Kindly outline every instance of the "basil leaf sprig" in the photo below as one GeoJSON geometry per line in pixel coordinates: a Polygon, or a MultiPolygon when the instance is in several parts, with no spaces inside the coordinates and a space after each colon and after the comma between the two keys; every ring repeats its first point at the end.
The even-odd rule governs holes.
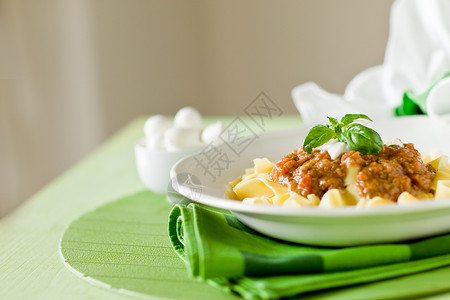
{"type": "Polygon", "coordinates": [[[355,120],[360,119],[364,119],[372,121],[369,117],[363,114],[347,114],[343,117],[342,117],[340,122],[336,119],[331,117],[327,117],[330,122],[328,125],[317,125],[311,128],[303,143],[303,150],[311,154],[312,149],[323,145],[331,139],[335,138],[342,142],[346,143],[352,150],[361,152],[363,154],[375,154],[380,152],[383,146],[382,140],[378,133],[372,129],[358,123],[354,123],[355,120]]]}

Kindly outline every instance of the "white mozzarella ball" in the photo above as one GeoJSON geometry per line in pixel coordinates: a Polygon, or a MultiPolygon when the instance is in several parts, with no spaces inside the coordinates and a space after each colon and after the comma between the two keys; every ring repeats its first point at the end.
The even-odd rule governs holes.
{"type": "Polygon", "coordinates": [[[350,151],[351,150],[347,145],[347,144],[340,142],[334,144],[329,147],[328,152],[331,158],[331,159],[335,159],[341,155],[342,154],[350,151]]]}
{"type": "Polygon", "coordinates": [[[184,107],[177,112],[174,119],[174,123],[175,127],[182,128],[187,128],[202,129],[202,119],[201,115],[197,109],[190,107],[184,107]]]}
{"type": "Polygon", "coordinates": [[[164,134],[162,133],[157,133],[150,136],[146,137],[146,145],[147,149],[165,149],[165,143],[164,134]]]}
{"type": "Polygon", "coordinates": [[[322,153],[323,152],[327,151],[332,159],[336,159],[338,156],[351,150],[345,143],[341,142],[337,139],[330,139],[329,141],[322,145],[313,149],[319,149],[322,153]]]}
{"type": "Polygon", "coordinates": [[[200,141],[200,134],[201,130],[192,128],[183,128],[173,127],[166,131],[164,138],[165,146],[168,151],[178,151],[184,149],[188,149],[199,148],[205,145],[200,141]]]}
{"type": "Polygon", "coordinates": [[[173,126],[173,125],[172,121],[171,121],[162,115],[155,115],[151,117],[145,122],[144,129],[145,136],[148,138],[154,135],[160,134],[164,134],[166,130],[167,130],[173,126]]]}
{"type": "Polygon", "coordinates": [[[220,142],[219,138],[218,138],[225,128],[223,122],[219,121],[208,126],[202,131],[201,138],[203,142],[203,143],[208,144],[212,142],[216,144],[220,142]]]}

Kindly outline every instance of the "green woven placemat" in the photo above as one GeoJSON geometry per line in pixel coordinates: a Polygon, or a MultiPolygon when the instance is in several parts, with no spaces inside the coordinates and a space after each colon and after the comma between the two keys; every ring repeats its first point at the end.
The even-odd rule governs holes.
{"type": "Polygon", "coordinates": [[[168,202],[164,196],[156,195],[150,192],[141,192],[112,202],[84,215],[70,225],[65,232],[60,243],[60,250],[63,260],[67,267],[84,279],[94,284],[121,292],[146,297],[177,299],[238,299],[206,284],[189,278],[183,261],[176,255],[170,243],[167,232],[167,220],[172,204],[168,202]]]}
{"type": "MultiPolygon", "coordinates": [[[[183,262],[175,253],[171,246],[167,232],[167,219],[172,205],[165,197],[147,191],[128,196],[100,207],[94,211],[84,214],[67,228],[60,241],[60,251],[62,259],[67,267],[81,278],[97,286],[121,293],[130,294],[141,298],[166,299],[215,299],[220,300],[243,299],[226,293],[209,285],[190,278],[183,262]]],[[[421,287],[423,297],[449,291],[448,279],[450,274],[450,268],[442,268],[395,279],[338,289],[329,290],[301,296],[302,299],[340,299],[344,300],[355,299],[410,299],[411,286],[421,287]]]]}

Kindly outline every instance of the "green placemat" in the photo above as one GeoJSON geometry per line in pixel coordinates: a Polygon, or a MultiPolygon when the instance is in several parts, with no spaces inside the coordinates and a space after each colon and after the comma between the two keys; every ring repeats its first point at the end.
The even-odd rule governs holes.
{"type": "Polygon", "coordinates": [[[156,195],[150,192],[142,192],[112,202],[84,215],[70,225],[65,232],[60,243],[60,252],[67,267],[84,279],[96,285],[116,290],[116,291],[146,297],[152,296],[157,298],[184,299],[187,295],[191,299],[239,299],[214,288],[209,285],[190,278],[183,262],[176,254],[172,248],[167,232],[167,218],[172,205],[166,200],[165,196],[156,195]]]}
{"type": "MultiPolygon", "coordinates": [[[[67,267],[81,278],[99,287],[144,298],[171,299],[200,299],[235,300],[243,298],[228,294],[207,284],[190,278],[183,262],[172,248],[167,232],[168,215],[173,205],[167,201],[165,197],[145,191],[119,199],[100,207],[94,211],[84,214],[67,228],[60,241],[60,251],[62,259],[67,267]]],[[[315,293],[301,295],[300,299],[340,299],[344,300],[355,299],[410,299],[419,295],[426,297],[435,294],[437,299],[444,299],[449,293],[440,298],[438,294],[448,292],[450,288],[450,266],[399,278],[337,289],[323,290],[315,293]],[[411,286],[415,286],[414,293],[411,294],[411,286]]]]}

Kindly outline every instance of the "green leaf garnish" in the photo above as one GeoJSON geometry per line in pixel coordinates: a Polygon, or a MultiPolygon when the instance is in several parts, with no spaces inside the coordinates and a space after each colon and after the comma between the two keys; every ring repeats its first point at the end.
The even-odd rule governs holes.
{"type": "Polygon", "coordinates": [[[380,152],[383,146],[383,143],[378,133],[372,129],[357,123],[353,123],[346,127],[342,134],[342,138],[347,145],[354,151],[358,151],[364,154],[375,154],[380,152]]]}
{"type": "Polygon", "coordinates": [[[310,153],[312,150],[312,148],[318,147],[322,145],[328,141],[335,136],[335,132],[331,129],[323,125],[317,125],[310,129],[310,130],[304,141],[303,148],[305,151],[310,153]]]}
{"type": "Polygon", "coordinates": [[[340,122],[336,119],[332,117],[327,117],[330,122],[331,125],[334,129],[339,123],[340,122]]]}
{"type": "Polygon", "coordinates": [[[331,139],[335,138],[342,142],[346,143],[352,150],[361,152],[363,154],[375,154],[380,152],[383,146],[382,140],[378,133],[372,129],[358,123],[352,123],[358,119],[364,119],[372,121],[369,117],[363,114],[347,114],[341,119],[341,123],[337,119],[330,117],[326,117],[330,120],[330,125],[316,125],[310,130],[303,143],[303,150],[311,154],[312,149],[323,145],[331,139]]]}
{"type": "Polygon", "coordinates": [[[341,122],[344,126],[349,124],[358,119],[365,119],[371,121],[373,121],[367,115],[361,114],[346,114],[345,116],[341,118],[341,122]]]}

